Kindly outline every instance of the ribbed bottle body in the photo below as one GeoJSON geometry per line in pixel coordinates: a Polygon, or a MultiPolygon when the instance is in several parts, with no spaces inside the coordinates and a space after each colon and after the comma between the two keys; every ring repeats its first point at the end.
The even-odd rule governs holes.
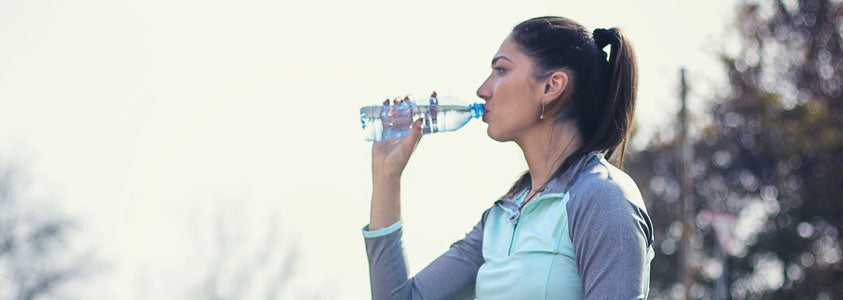
{"type": "Polygon", "coordinates": [[[481,117],[484,111],[483,104],[477,103],[467,105],[451,104],[443,104],[417,105],[413,102],[406,102],[395,105],[379,105],[362,107],[360,111],[364,139],[368,141],[377,141],[396,137],[405,136],[409,133],[413,120],[422,119],[423,134],[452,131],[462,128],[470,119],[481,117]]]}

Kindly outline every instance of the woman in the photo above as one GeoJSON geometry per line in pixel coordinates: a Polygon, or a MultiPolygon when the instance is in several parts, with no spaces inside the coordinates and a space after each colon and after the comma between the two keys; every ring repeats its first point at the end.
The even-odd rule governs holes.
{"type": "Polygon", "coordinates": [[[414,277],[408,279],[401,242],[399,184],[404,167],[421,138],[420,119],[413,123],[411,133],[404,137],[377,142],[373,146],[373,192],[370,224],[363,228],[369,261],[373,299],[615,299],[647,298],[653,239],[652,226],[638,188],[630,177],[607,161],[615,153],[622,164],[634,108],[637,82],[635,55],[629,41],[620,29],[596,29],[592,35],[576,22],[562,17],[542,17],[525,21],[514,28],[492,60],[492,72],[476,93],[487,102],[483,120],[488,123],[488,136],[497,141],[513,141],[522,149],[529,169],[512,187],[507,194],[486,210],[472,231],[414,277]],[[610,45],[611,54],[608,58],[603,49],[610,45]]]}

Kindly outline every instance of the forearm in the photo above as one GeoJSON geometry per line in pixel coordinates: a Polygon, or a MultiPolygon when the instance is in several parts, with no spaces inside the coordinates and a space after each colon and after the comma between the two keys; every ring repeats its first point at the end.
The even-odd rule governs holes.
{"type": "Polygon", "coordinates": [[[376,233],[369,230],[368,225],[363,227],[369,266],[372,299],[400,299],[404,300],[417,299],[473,299],[478,268],[483,264],[482,247],[483,225],[488,214],[489,210],[485,210],[480,221],[465,238],[452,244],[449,250],[431,263],[413,277],[409,277],[402,242],[402,233],[399,222],[394,231],[376,233]]]}
{"type": "Polygon", "coordinates": [[[400,220],[400,176],[394,176],[373,174],[373,186],[369,226],[369,230],[375,230],[389,226],[400,220]]]}

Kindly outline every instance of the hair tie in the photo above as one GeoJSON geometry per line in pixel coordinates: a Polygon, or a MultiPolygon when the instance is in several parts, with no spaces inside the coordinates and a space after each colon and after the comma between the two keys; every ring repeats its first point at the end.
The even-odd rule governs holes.
{"type": "Polygon", "coordinates": [[[615,37],[615,34],[610,30],[599,28],[595,29],[592,36],[598,48],[601,49],[610,44],[615,37]]]}

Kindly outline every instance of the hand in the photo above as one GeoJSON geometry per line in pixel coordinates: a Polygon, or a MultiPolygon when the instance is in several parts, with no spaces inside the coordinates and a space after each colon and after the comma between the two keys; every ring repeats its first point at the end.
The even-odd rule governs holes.
{"type": "MultiPolygon", "coordinates": [[[[422,136],[421,119],[418,119],[412,123],[410,132],[405,136],[396,137],[374,142],[372,152],[372,168],[374,176],[400,177],[411,155],[417,146],[422,136]]],[[[393,100],[393,107],[389,107],[389,115],[393,116],[396,110],[394,106],[410,101],[409,97],[406,97],[402,100],[393,100]]],[[[402,124],[392,124],[392,126],[408,126],[407,122],[397,122],[402,124]]],[[[384,102],[385,109],[389,104],[389,99],[384,102]]],[[[411,121],[412,113],[410,110],[410,115],[406,119],[411,121]]],[[[398,116],[397,120],[403,119],[398,116]]],[[[387,125],[385,123],[384,128],[386,129],[387,125]]]]}

